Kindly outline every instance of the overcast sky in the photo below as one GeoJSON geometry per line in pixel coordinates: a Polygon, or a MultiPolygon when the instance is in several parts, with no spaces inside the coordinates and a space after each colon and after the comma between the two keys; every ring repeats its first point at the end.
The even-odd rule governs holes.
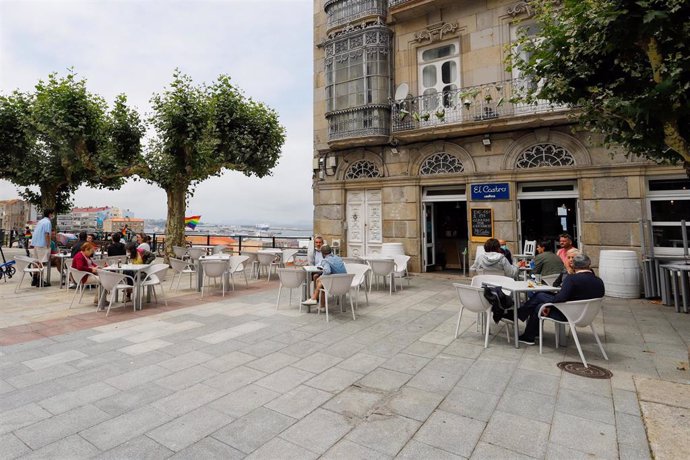
{"type": "MultiPolygon", "coordinates": [[[[125,93],[131,104],[144,114],[150,110],[149,100],[153,92],[160,92],[170,82],[174,68],[179,68],[197,83],[214,81],[219,74],[227,74],[249,96],[275,109],[288,132],[280,161],[270,178],[248,178],[237,172],[226,172],[222,177],[209,179],[200,185],[189,203],[187,214],[201,214],[203,221],[229,223],[310,224],[312,219],[311,168],[312,142],[312,0],[42,0],[0,0],[0,92],[6,94],[15,89],[28,90],[53,71],[64,75],[69,67],[86,80],[88,89],[112,103],[116,94],[125,93]]],[[[109,205],[131,209],[137,217],[164,218],[166,214],[166,195],[157,187],[130,181],[119,192],[80,188],[73,199],[76,206],[109,205]]],[[[8,182],[0,181],[0,200],[17,197],[16,188],[8,182]]]]}

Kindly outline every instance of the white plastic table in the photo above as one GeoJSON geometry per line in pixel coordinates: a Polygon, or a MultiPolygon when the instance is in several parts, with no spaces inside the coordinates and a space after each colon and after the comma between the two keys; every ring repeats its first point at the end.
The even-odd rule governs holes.
{"type": "MultiPolygon", "coordinates": [[[[141,286],[144,277],[139,275],[152,266],[149,264],[122,264],[120,265],[114,265],[100,268],[103,270],[118,272],[122,272],[129,271],[134,272],[134,291],[133,300],[134,308],[138,310],[142,310],[143,298],[141,286]]],[[[99,304],[98,309],[101,310],[103,306],[105,296],[103,291],[99,299],[99,304]]]]}

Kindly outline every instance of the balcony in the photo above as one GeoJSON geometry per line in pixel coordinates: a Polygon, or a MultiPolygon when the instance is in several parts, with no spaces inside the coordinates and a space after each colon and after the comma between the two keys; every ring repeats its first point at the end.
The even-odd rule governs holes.
{"type": "Polygon", "coordinates": [[[386,0],[327,0],[324,5],[324,9],[327,14],[327,29],[329,30],[363,18],[377,16],[385,18],[387,14],[386,0]]]}
{"type": "Polygon", "coordinates": [[[520,102],[520,96],[526,94],[527,90],[534,82],[528,79],[514,79],[500,82],[462,88],[455,90],[415,97],[410,96],[402,101],[393,102],[391,106],[392,130],[399,137],[405,137],[404,133],[416,133],[413,137],[418,137],[420,131],[432,131],[436,133],[443,130],[472,134],[476,131],[487,132],[487,125],[509,129],[538,124],[545,125],[563,121],[571,107],[540,100],[533,103],[520,102]]]}
{"type": "Polygon", "coordinates": [[[329,125],[329,144],[330,148],[349,147],[364,145],[379,144],[390,136],[390,107],[386,105],[371,104],[370,105],[337,111],[326,114],[329,125]]]}

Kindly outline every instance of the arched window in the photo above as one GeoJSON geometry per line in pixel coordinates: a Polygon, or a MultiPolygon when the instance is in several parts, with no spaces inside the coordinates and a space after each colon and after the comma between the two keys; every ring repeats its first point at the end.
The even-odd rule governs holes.
{"type": "Polygon", "coordinates": [[[572,154],[564,148],[555,144],[537,144],[523,151],[517,158],[515,166],[518,169],[522,169],[542,167],[551,167],[574,166],[576,163],[572,154]]]}
{"type": "Polygon", "coordinates": [[[423,162],[420,168],[420,175],[430,175],[454,173],[461,173],[464,171],[464,167],[461,161],[455,156],[444,152],[431,155],[423,162]]]}
{"type": "Polygon", "coordinates": [[[371,178],[380,177],[380,173],[378,168],[373,162],[365,160],[358,160],[352,164],[345,174],[345,179],[352,179],[371,178]]]}

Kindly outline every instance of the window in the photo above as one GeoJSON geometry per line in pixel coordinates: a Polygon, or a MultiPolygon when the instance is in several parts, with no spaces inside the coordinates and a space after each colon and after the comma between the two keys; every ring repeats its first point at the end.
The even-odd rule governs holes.
{"type": "Polygon", "coordinates": [[[358,160],[352,164],[345,175],[345,179],[375,178],[380,177],[380,173],[378,168],[373,162],[365,160],[358,160]]]}
{"type": "Polygon", "coordinates": [[[418,67],[419,94],[423,96],[421,110],[427,112],[431,112],[442,106],[447,107],[451,105],[451,94],[460,87],[460,51],[458,42],[451,42],[422,48],[418,51],[418,67]]]}
{"type": "Polygon", "coordinates": [[[524,150],[518,157],[515,165],[516,169],[523,169],[539,167],[552,167],[575,166],[575,160],[573,155],[564,148],[555,144],[538,144],[524,150]]]}
{"type": "Polygon", "coordinates": [[[680,252],[682,247],[682,241],[681,220],[690,221],[690,178],[671,178],[669,179],[650,179],[648,185],[648,209],[652,227],[653,240],[655,248],[668,248],[668,252],[680,252]]]}
{"type": "Polygon", "coordinates": [[[462,163],[456,156],[446,153],[437,153],[428,157],[422,164],[420,168],[420,175],[429,175],[455,173],[461,173],[465,170],[462,163]]]}

